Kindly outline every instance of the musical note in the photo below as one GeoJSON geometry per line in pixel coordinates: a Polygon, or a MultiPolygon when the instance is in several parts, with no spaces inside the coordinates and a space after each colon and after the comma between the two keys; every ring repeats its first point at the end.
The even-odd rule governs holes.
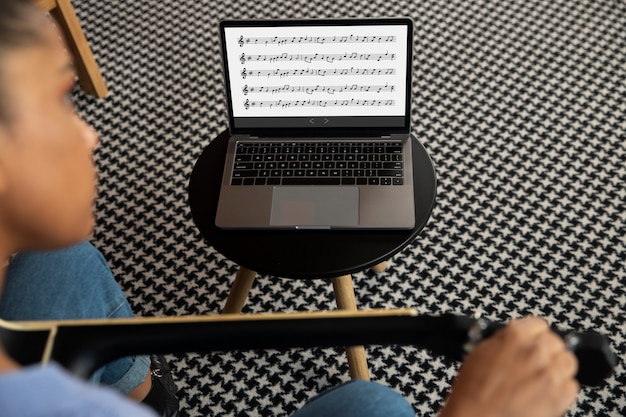
{"type": "Polygon", "coordinates": [[[248,91],[248,86],[247,84],[243,87],[243,91],[244,95],[248,95],[249,89],[248,91]]]}
{"type": "Polygon", "coordinates": [[[246,79],[247,76],[246,69],[245,67],[241,72],[241,75],[243,79],[246,79]]]}
{"type": "Polygon", "coordinates": [[[240,57],[240,60],[241,64],[245,64],[246,60],[245,55],[245,53],[242,53],[240,57]]]}
{"type": "Polygon", "coordinates": [[[245,103],[244,101],[244,107],[247,111],[248,110],[250,106],[250,102],[249,99],[246,99],[245,103]]]}
{"type": "Polygon", "coordinates": [[[243,47],[244,42],[243,41],[243,35],[241,36],[240,37],[238,41],[240,47],[243,47]]]}

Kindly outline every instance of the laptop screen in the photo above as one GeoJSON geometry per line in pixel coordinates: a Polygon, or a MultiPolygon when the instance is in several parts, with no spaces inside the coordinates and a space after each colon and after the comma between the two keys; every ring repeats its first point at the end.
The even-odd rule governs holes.
{"type": "Polygon", "coordinates": [[[412,21],[407,18],[393,19],[287,20],[242,20],[221,22],[222,49],[231,132],[256,134],[288,132],[293,129],[304,135],[303,128],[313,135],[333,135],[366,131],[375,134],[378,129],[384,134],[408,132],[410,120],[412,47],[412,21]]]}

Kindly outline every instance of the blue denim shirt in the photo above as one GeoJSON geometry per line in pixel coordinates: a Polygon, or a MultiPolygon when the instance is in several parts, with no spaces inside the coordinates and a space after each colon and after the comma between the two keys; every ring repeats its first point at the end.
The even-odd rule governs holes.
{"type": "Polygon", "coordinates": [[[23,368],[18,371],[0,373],[0,416],[41,417],[149,417],[155,417],[152,410],[127,398],[114,390],[79,380],[70,375],[57,364],[50,364],[47,366],[35,365],[23,368]]]}

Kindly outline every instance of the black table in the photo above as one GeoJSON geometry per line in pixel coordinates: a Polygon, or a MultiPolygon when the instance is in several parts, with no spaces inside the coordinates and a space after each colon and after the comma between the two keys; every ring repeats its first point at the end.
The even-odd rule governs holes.
{"type": "MultiPolygon", "coordinates": [[[[415,192],[415,228],[408,230],[360,230],[356,231],[336,230],[313,231],[309,230],[230,230],[220,229],[215,226],[217,203],[221,185],[229,132],[224,131],[204,149],[193,169],[189,185],[189,202],[194,221],[206,241],[222,254],[240,266],[222,313],[240,313],[246,300],[257,272],[289,278],[331,278],[338,308],[344,310],[358,310],[350,274],[379,265],[411,243],[427,222],[434,204],[436,192],[436,174],[431,160],[423,146],[413,137],[414,184],[415,192]]],[[[370,379],[364,346],[353,346],[346,348],[351,377],[366,380],[370,379]]]]}
{"type": "Polygon", "coordinates": [[[341,230],[310,231],[302,230],[219,230],[215,225],[217,202],[221,184],[226,150],[229,135],[228,131],[224,131],[205,148],[194,166],[189,183],[189,202],[194,222],[207,242],[223,255],[239,265],[260,273],[291,278],[331,278],[365,270],[388,259],[411,243],[426,224],[434,205],[436,192],[436,176],[433,164],[423,145],[413,138],[415,205],[415,227],[410,230],[345,231],[341,230]]]}

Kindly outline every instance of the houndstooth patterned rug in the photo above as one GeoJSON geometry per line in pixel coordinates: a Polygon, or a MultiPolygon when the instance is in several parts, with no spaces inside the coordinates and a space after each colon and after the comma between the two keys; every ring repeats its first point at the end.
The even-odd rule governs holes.
{"type": "MultiPolygon", "coordinates": [[[[210,140],[227,127],[216,22],[223,18],[265,18],[373,16],[411,16],[416,23],[413,130],[435,160],[439,183],[436,207],[428,224],[417,240],[390,261],[388,270],[381,275],[365,272],[353,276],[360,308],[416,307],[426,314],[481,312],[491,320],[537,313],[566,328],[598,330],[608,334],[621,360],[614,374],[602,388],[584,389],[570,416],[626,416],[625,324],[626,194],[626,4],[615,0],[419,0],[176,1],[138,0],[114,1],[74,0],[75,7],[111,92],[101,101],[74,91],[79,112],[101,132],[101,145],[95,157],[100,171],[99,225],[93,241],[106,256],[138,315],[148,316],[219,313],[237,267],[206,244],[195,227],[187,205],[187,184],[195,160],[210,140]]],[[[264,351],[171,355],[184,416],[286,416],[319,391],[349,379],[347,365],[342,349],[295,349],[287,352],[264,351]]],[[[435,416],[457,368],[444,359],[409,346],[367,348],[372,378],[405,394],[420,416],[435,416]]],[[[245,312],[335,309],[331,285],[325,280],[290,280],[262,275],[254,285],[245,312]]]]}

